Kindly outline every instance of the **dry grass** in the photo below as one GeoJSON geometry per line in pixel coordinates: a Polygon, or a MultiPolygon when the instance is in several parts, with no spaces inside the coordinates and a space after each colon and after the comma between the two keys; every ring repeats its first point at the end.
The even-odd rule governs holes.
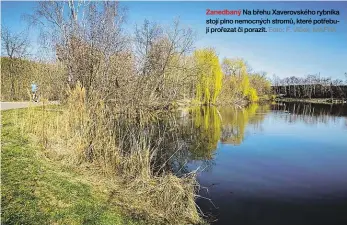
{"type": "MultiPolygon", "coordinates": [[[[195,200],[199,186],[194,173],[188,174],[182,177],[178,177],[168,171],[157,171],[154,154],[157,154],[157,149],[151,145],[145,131],[135,130],[144,126],[147,120],[156,118],[156,113],[151,114],[145,113],[145,117],[136,117],[134,120],[138,127],[134,129],[130,129],[132,123],[124,122],[124,118],[117,108],[111,108],[101,101],[86,102],[84,89],[78,87],[70,92],[69,97],[63,106],[31,108],[27,109],[24,115],[18,115],[14,117],[16,125],[20,127],[22,132],[28,132],[32,134],[34,139],[44,147],[44,156],[52,160],[68,166],[85,174],[85,178],[95,182],[96,186],[107,187],[108,192],[117,200],[112,203],[121,206],[135,215],[149,220],[153,223],[166,224],[195,224],[203,222],[198,211],[195,200]]],[[[132,121],[127,117],[125,121],[132,121]]]]}

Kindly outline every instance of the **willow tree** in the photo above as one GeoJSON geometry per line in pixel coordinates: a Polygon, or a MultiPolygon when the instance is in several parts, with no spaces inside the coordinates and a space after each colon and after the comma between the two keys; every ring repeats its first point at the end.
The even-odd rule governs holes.
{"type": "Polygon", "coordinates": [[[247,97],[249,95],[250,91],[250,84],[248,74],[243,72],[241,75],[240,79],[241,81],[240,86],[242,95],[244,96],[242,97],[247,97]]]}
{"type": "Polygon", "coordinates": [[[255,102],[259,101],[259,97],[258,96],[257,91],[256,89],[252,87],[253,88],[250,88],[248,95],[249,96],[247,96],[250,102],[255,102]]]}
{"type": "Polygon", "coordinates": [[[208,48],[202,49],[194,51],[194,59],[197,70],[198,83],[196,89],[196,99],[201,102],[205,104],[215,104],[215,103],[220,92],[222,87],[222,83],[223,75],[221,67],[219,63],[218,57],[213,49],[208,48]]]}

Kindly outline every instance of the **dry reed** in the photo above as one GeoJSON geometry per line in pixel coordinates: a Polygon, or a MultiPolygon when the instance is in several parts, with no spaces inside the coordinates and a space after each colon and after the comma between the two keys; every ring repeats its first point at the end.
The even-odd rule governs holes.
{"type": "MultiPolygon", "coordinates": [[[[177,177],[170,171],[159,172],[157,169],[154,155],[158,153],[158,149],[150,145],[151,141],[146,135],[146,129],[136,130],[144,125],[149,118],[155,121],[156,113],[145,113],[147,120],[142,117],[135,118],[133,123],[128,117],[122,126],[125,117],[116,109],[110,107],[102,101],[86,102],[84,89],[78,86],[73,91],[69,90],[69,99],[61,106],[48,108],[45,104],[41,107],[29,107],[22,117],[17,116],[17,123],[22,128],[22,132],[28,132],[34,135],[38,143],[42,144],[45,156],[81,171],[90,179],[102,184],[109,192],[113,199],[113,204],[117,204],[137,216],[145,217],[153,223],[168,224],[196,224],[202,222],[195,200],[199,186],[194,173],[187,174],[181,177],[177,177]],[[139,126],[131,130],[131,124],[139,126]]],[[[161,165],[162,161],[157,164],[161,165]]]]}

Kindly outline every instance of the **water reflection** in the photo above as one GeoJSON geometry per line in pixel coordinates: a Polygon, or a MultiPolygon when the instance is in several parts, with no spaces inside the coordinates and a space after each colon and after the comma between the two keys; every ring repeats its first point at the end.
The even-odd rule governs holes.
{"type": "Polygon", "coordinates": [[[346,105],[328,104],[323,104],[301,103],[278,103],[272,105],[272,110],[274,110],[274,113],[280,114],[287,122],[294,123],[298,121],[301,121],[308,124],[327,123],[332,120],[334,120],[338,117],[342,117],[347,115],[347,109],[346,105]]]}
{"type": "Polygon", "coordinates": [[[190,171],[188,164],[192,162],[199,162],[206,171],[213,168],[215,156],[219,143],[231,144],[236,146],[241,144],[245,138],[247,127],[259,127],[269,109],[269,106],[260,106],[255,104],[242,109],[238,108],[196,107],[181,111],[176,114],[167,114],[151,122],[143,123],[123,121],[115,121],[117,127],[122,128],[117,130],[117,140],[121,140],[119,143],[119,148],[124,150],[124,154],[139,149],[147,148],[150,149],[151,162],[151,167],[156,174],[164,173],[169,171],[179,175],[190,171]]]}
{"type": "Polygon", "coordinates": [[[333,116],[338,116],[338,117],[347,115],[347,105],[339,104],[325,104],[303,103],[294,103],[296,102],[284,103],[285,102],[281,103],[272,104],[272,110],[277,111],[288,112],[293,114],[298,115],[317,116],[316,117],[328,115],[333,116]]]}
{"type": "MultiPolygon", "coordinates": [[[[247,127],[252,127],[253,130],[261,131],[263,122],[266,116],[270,113],[279,117],[289,123],[295,123],[300,121],[308,124],[327,123],[336,121],[337,117],[342,117],[347,115],[347,105],[341,105],[315,104],[307,103],[277,103],[269,105],[264,105],[252,104],[247,107],[243,108],[230,107],[226,108],[206,107],[198,107],[189,109],[189,113],[183,117],[192,122],[188,126],[187,122],[185,125],[191,128],[189,133],[191,138],[189,149],[194,160],[212,159],[214,152],[217,148],[218,142],[225,144],[229,144],[237,146],[241,144],[245,138],[247,127]]],[[[347,126],[347,117],[345,120],[347,126]]]]}
{"type": "Polygon", "coordinates": [[[221,115],[223,119],[222,126],[222,132],[221,143],[227,144],[240,145],[243,141],[245,137],[246,127],[252,125],[259,128],[261,123],[264,119],[266,114],[269,110],[269,105],[261,106],[253,104],[248,107],[243,109],[235,108],[224,108],[220,109],[221,115]]]}
{"type": "Polygon", "coordinates": [[[230,224],[230,220],[237,224],[279,224],[283,225],[300,224],[347,224],[347,129],[347,105],[324,105],[297,103],[277,103],[270,105],[251,105],[245,108],[233,108],[197,107],[166,115],[151,123],[141,124],[118,124],[120,137],[123,137],[120,148],[133,151],[144,146],[136,147],[135,143],[144,143],[150,148],[151,168],[157,173],[173,172],[179,176],[201,167],[198,178],[201,185],[210,191],[199,193],[205,197],[212,199],[214,205],[202,198],[196,201],[206,214],[212,214],[217,220],[216,224],[230,224]]]}
{"type": "Polygon", "coordinates": [[[203,144],[198,151],[188,150],[192,153],[190,158],[199,160],[191,160],[189,165],[192,170],[204,159],[204,163],[213,161],[209,170],[201,172],[198,178],[201,185],[210,189],[200,194],[213,200],[214,205],[203,199],[198,199],[197,203],[206,214],[210,214],[217,221],[213,224],[228,224],[232,222],[236,224],[307,224],[347,224],[347,218],[347,151],[347,105],[325,105],[302,103],[278,103],[270,105],[251,105],[245,109],[231,108],[214,108],[192,109],[190,115],[192,127],[201,134],[195,136],[194,142],[203,144]]]}
{"type": "Polygon", "coordinates": [[[203,158],[208,159],[212,159],[213,153],[217,148],[217,144],[221,136],[221,118],[218,111],[215,107],[197,107],[190,110],[191,115],[193,124],[196,130],[194,132],[198,133],[198,138],[193,142],[190,151],[195,155],[195,159],[199,159],[203,158]]]}
{"type": "MultiPolygon", "coordinates": [[[[167,124],[164,126],[155,125],[155,129],[162,134],[166,133],[164,138],[158,134],[151,139],[156,140],[162,140],[159,145],[154,147],[160,149],[171,157],[167,162],[167,170],[170,169],[177,173],[177,171],[184,172],[190,172],[186,164],[193,161],[202,162],[204,168],[210,169],[214,164],[215,153],[218,149],[218,143],[223,145],[228,144],[234,146],[240,146],[244,141],[247,134],[247,129],[261,133],[263,129],[263,123],[266,117],[274,118],[275,117],[287,123],[296,123],[300,121],[306,124],[329,123],[336,122],[337,118],[347,115],[347,107],[343,105],[322,105],[303,103],[278,103],[270,105],[266,104],[264,105],[252,104],[245,108],[227,107],[222,108],[210,107],[196,107],[188,109],[175,118],[175,123],[172,122],[173,116],[158,124],[167,124]],[[174,152],[170,151],[178,148],[181,150],[174,152]]],[[[154,145],[159,144],[155,141],[154,145]]]]}
{"type": "MultiPolygon", "coordinates": [[[[286,123],[294,124],[298,125],[298,122],[304,122],[304,124],[315,124],[320,123],[329,124],[342,121],[338,119],[347,114],[346,106],[330,105],[320,105],[297,103],[278,103],[280,104],[264,105],[253,104],[243,108],[227,107],[229,108],[203,107],[197,107],[191,108],[178,112],[178,114],[169,114],[151,123],[141,124],[137,123],[129,124],[125,121],[118,121],[117,127],[124,127],[119,130],[120,148],[129,151],[139,148],[135,143],[145,143],[151,150],[151,166],[156,173],[161,173],[166,171],[170,171],[179,175],[190,171],[189,165],[192,162],[198,162],[207,170],[211,170],[215,164],[215,160],[219,146],[229,145],[235,147],[242,146],[247,136],[252,137],[255,133],[259,134],[264,133],[268,130],[280,134],[288,133],[286,123]],[[272,120],[276,121],[276,124],[267,124],[272,120]]],[[[296,132],[304,131],[307,127],[297,127],[296,132]]],[[[347,121],[343,121],[343,126],[347,127],[347,121]]],[[[278,138],[271,140],[267,140],[276,142],[278,138]]]]}
{"type": "Polygon", "coordinates": [[[240,145],[245,137],[246,127],[252,125],[255,127],[260,127],[261,123],[264,119],[266,114],[270,109],[269,105],[260,106],[257,104],[253,104],[245,108],[232,108],[234,107],[227,108],[205,107],[201,108],[199,107],[190,109],[191,115],[195,128],[197,128],[197,132],[201,133],[201,139],[197,140],[204,144],[204,149],[200,149],[200,151],[206,151],[211,152],[216,150],[218,142],[235,145],[240,145]]]}

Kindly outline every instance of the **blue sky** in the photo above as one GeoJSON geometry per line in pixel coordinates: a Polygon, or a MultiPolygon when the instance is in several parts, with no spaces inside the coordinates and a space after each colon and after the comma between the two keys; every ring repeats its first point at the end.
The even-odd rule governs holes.
{"type": "MultiPolygon", "coordinates": [[[[248,61],[254,70],[268,72],[270,79],[273,73],[280,77],[293,76],[302,76],[319,73],[323,76],[329,76],[333,78],[345,79],[344,74],[347,70],[347,2],[157,2],[131,2],[119,3],[128,9],[127,18],[127,30],[131,31],[135,24],[141,24],[145,18],[166,25],[170,24],[174,18],[179,17],[182,24],[193,28],[197,34],[196,47],[214,47],[221,58],[226,57],[241,57],[248,61]],[[340,11],[340,16],[302,16],[303,19],[331,18],[341,20],[338,25],[317,25],[314,27],[321,27],[328,26],[336,28],[336,32],[312,33],[289,32],[277,33],[220,33],[206,34],[206,19],[214,18],[243,19],[247,16],[206,16],[206,9],[216,10],[261,9],[271,10],[276,9],[296,10],[300,9],[321,10],[335,9],[340,11]]],[[[1,22],[12,30],[17,31],[24,29],[26,24],[21,18],[22,13],[30,13],[37,2],[1,2],[1,22]]],[[[275,17],[251,16],[255,19],[266,18],[272,19],[276,18],[280,19],[297,18],[293,16],[279,16],[275,17]]],[[[31,40],[36,41],[37,32],[32,29],[30,33],[31,40]]],[[[266,27],[284,27],[288,25],[262,25],[266,27]]],[[[297,26],[313,28],[312,25],[293,25],[297,26]]]]}

